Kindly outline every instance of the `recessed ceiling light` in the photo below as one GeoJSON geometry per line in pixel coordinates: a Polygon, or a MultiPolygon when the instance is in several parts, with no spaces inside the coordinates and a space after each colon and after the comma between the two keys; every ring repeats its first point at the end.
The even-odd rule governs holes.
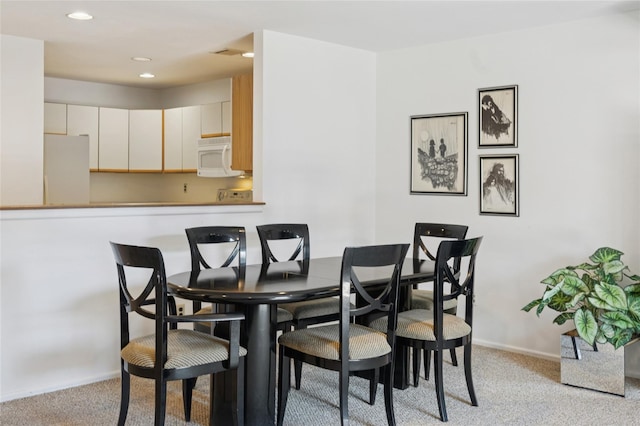
{"type": "Polygon", "coordinates": [[[143,57],[133,57],[131,58],[133,61],[144,62],[148,62],[152,60],[151,58],[143,57]]]}
{"type": "Polygon", "coordinates": [[[85,12],[78,11],[76,12],[70,13],[66,15],[68,18],[76,20],[89,20],[93,19],[93,16],[85,12]]]}
{"type": "Polygon", "coordinates": [[[249,58],[253,58],[254,56],[254,52],[246,52],[241,55],[244,57],[249,58]]]}
{"type": "Polygon", "coordinates": [[[139,75],[142,78],[154,78],[155,76],[154,74],[148,73],[143,73],[139,75]]]}

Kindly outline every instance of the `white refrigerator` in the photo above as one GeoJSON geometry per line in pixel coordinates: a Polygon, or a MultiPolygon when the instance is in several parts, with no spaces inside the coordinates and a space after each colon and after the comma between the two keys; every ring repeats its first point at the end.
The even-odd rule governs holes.
{"type": "Polygon", "coordinates": [[[85,205],[90,203],[90,196],[89,137],[85,135],[81,136],[73,136],[44,134],[44,205],[85,205]]]}

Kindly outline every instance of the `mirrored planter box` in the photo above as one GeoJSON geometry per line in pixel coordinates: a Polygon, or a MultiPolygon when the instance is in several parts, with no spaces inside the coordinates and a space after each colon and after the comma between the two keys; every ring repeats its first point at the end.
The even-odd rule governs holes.
{"type": "Polygon", "coordinates": [[[561,383],[573,386],[590,389],[617,395],[625,396],[625,352],[639,343],[640,339],[634,339],[626,345],[616,350],[611,344],[597,344],[592,346],[580,338],[575,330],[573,330],[561,335],[561,383]]]}

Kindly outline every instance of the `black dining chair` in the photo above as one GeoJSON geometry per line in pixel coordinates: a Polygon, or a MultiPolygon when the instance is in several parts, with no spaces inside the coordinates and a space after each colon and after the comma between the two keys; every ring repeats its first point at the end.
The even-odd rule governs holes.
{"type": "MultiPolygon", "coordinates": [[[[416,309],[400,312],[397,319],[396,338],[397,344],[434,352],[435,387],[440,417],[442,421],[448,421],[443,383],[443,351],[462,346],[464,350],[464,367],[467,387],[473,407],[478,405],[472,380],[471,361],[473,318],[473,304],[476,264],[476,258],[483,238],[479,237],[474,239],[442,241],[439,245],[435,261],[434,305],[432,310],[416,309]],[[464,296],[465,313],[463,318],[453,314],[446,313],[444,307],[446,301],[456,299],[460,296],[464,296]],[[455,273],[450,266],[450,261],[461,259],[462,269],[455,273]]],[[[371,327],[381,330],[387,329],[386,318],[373,320],[371,327]]]]}
{"type": "MultiPolygon", "coordinates": [[[[183,380],[183,399],[186,422],[190,421],[192,388],[189,384],[190,380],[202,375],[237,369],[247,352],[239,345],[240,323],[245,317],[240,313],[200,315],[177,315],[174,301],[168,293],[164,261],[160,250],[156,248],[126,245],[110,242],[117,267],[119,286],[121,343],[121,401],[118,425],[125,425],[130,395],[130,374],[155,380],[155,426],[164,425],[166,402],[167,381],[183,380]],[[197,322],[225,322],[229,324],[229,339],[225,340],[192,330],[176,328],[178,323],[197,322]],[[129,317],[133,313],[154,321],[155,329],[153,334],[132,338],[129,317]],[[140,288],[141,271],[146,271],[143,279],[147,283],[140,292],[132,290],[140,288]]],[[[239,386],[238,395],[233,400],[234,424],[243,424],[243,413],[237,409],[237,401],[243,400],[242,390],[239,386]]]]}
{"type": "MultiPolygon", "coordinates": [[[[262,250],[262,262],[264,266],[272,262],[278,262],[282,260],[289,261],[300,259],[304,265],[310,261],[310,242],[308,224],[269,224],[257,226],[257,230],[262,250]],[[289,240],[284,242],[285,247],[281,247],[278,253],[273,246],[275,241],[283,242],[283,240],[289,240]],[[281,257],[281,253],[285,253],[285,257],[281,257]]],[[[317,299],[283,304],[278,309],[283,309],[291,313],[293,326],[296,329],[303,329],[310,325],[339,320],[340,307],[339,300],[334,297],[317,299]]],[[[295,375],[296,389],[300,389],[302,362],[295,362],[295,375]]]]}
{"type": "MultiPolygon", "coordinates": [[[[204,252],[204,245],[218,244],[222,245],[226,244],[231,250],[220,258],[227,258],[221,263],[220,267],[231,267],[235,262],[239,270],[246,268],[246,258],[247,254],[246,233],[244,227],[230,226],[204,226],[185,229],[190,250],[191,262],[191,271],[200,271],[202,268],[211,269],[212,267],[206,259],[204,252]]],[[[278,308],[276,321],[278,330],[287,331],[291,330],[293,317],[289,311],[278,308]]],[[[202,307],[200,301],[193,301],[193,312],[196,314],[206,314],[213,313],[215,307],[211,306],[202,307]]],[[[206,323],[196,323],[194,326],[196,330],[211,334],[210,324],[206,323]]],[[[219,311],[216,306],[216,311],[219,311]]]]}
{"type": "MultiPolygon", "coordinates": [[[[416,223],[414,228],[413,247],[413,258],[418,259],[424,256],[430,260],[435,261],[435,255],[433,254],[442,240],[453,239],[465,239],[469,226],[452,224],[428,223],[416,223]]],[[[418,289],[418,282],[413,287],[411,301],[411,307],[414,309],[433,309],[434,303],[434,290],[418,289]]],[[[418,348],[414,348],[413,353],[413,378],[414,386],[418,386],[421,358],[420,354],[422,351],[418,348]]],[[[455,315],[457,311],[457,299],[450,299],[445,302],[444,308],[446,313],[455,315]]],[[[425,379],[429,378],[431,354],[429,351],[424,351],[425,379]]],[[[454,366],[458,365],[455,347],[450,352],[451,359],[454,366]]],[[[460,259],[454,259],[451,265],[454,271],[458,271],[460,267],[460,259]]]]}
{"type": "MultiPolygon", "coordinates": [[[[341,424],[348,424],[348,401],[349,375],[354,372],[374,372],[384,367],[384,388],[386,417],[389,425],[396,425],[393,404],[393,388],[395,341],[395,328],[398,311],[398,291],[400,274],[409,244],[391,245],[356,247],[347,247],[343,254],[340,281],[340,313],[338,323],[328,324],[291,331],[280,336],[277,424],[282,425],[284,418],[290,386],[290,364],[291,359],[339,372],[339,395],[341,424]],[[367,326],[368,320],[380,315],[387,321],[385,329],[378,331],[367,326]],[[375,281],[375,286],[364,288],[363,283],[375,281]],[[356,307],[351,302],[353,297],[357,300],[356,307]],[[373,274],[373,269],[384,270],[373,274]]],[[[377,381],[371,380],[373,386],[377,386],[377,381]]]]}

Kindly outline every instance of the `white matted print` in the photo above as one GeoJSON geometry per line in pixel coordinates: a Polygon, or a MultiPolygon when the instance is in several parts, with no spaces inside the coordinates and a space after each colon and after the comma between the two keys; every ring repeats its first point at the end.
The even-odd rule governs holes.
{"type": "Polygon", "coordinates": [[[519,216],[519,158],[517,154],[512,155],[494,155],[480,156],[480,179],[481,185],[480,208],[480,214],[519,216]]]}
{"type": "Polygon", "coordinates": [[[517,121],[518,85],[478,89],[479,111],[479,147],[517,147],[518,142],[517,127],[517,121]]]}
{"type": "Polygon", "coordinates": [[[413,116],[411,116],[411,176],[410,189],[411,193],[467,195],[467,124],[468,112],[413,116]]]}

